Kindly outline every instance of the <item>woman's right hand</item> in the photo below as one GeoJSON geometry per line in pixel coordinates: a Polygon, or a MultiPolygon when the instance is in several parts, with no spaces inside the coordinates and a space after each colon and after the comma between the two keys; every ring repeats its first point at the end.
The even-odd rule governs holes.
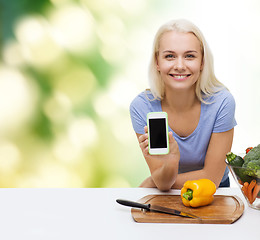
{"type": "Polygon", "coordinates": [[[152,179],[157,187],[162,190],[169,190],[174,183],[178,173],[178,167],[180,156],[179,148],[177,143],[172,134],[172,132],[169,132],[169,153],[165,155],[153,155],[149,154],[148,143],[148,129],[146,125],[144,129],[145,133],[143,134],[138,134],[139,145],[145,158],[150,170],[152,179]]]}
{"type": "Polygon", "coordinates": [[[170,157],[168,156],[166,155],[169,155],[175,158],[179,158],[180,156],[178,145],[172,134],[172,132],[169,132],[169,153],[165,155],[151,155],[149,154],[148,141],[148,128],[146,125],[144,128],[145,134],[141,135],[140,134],[138,138],[139,144],[139,145],[143,153],[144,157],[146,157],[157,156],[158,159],[158,156],[163,156],[167,156],[166,158],[170,157]]]}

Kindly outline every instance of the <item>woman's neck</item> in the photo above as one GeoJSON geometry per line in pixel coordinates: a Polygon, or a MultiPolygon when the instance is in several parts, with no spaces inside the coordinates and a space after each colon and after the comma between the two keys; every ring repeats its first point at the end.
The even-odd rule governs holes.
{"type": "Polygon", "coordinates": [[[177,112],[184,112],[188,111],[196,105],[200,103],[200,102],[197,97],[194,90],[188,91],[168,91],[166,90],[164,99],[162,101],[162,108],[166,108],[172,111],[177,112]]]}

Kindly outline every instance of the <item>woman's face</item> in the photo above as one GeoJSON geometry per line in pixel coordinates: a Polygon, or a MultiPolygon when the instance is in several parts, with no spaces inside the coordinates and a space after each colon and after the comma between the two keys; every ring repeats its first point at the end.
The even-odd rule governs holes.
{"type": "Polygon", "coordinates": [[[190,33],[183,33],[172,31],[163,34],[160,40],[159,45],[159,50],[157,58],[157,69],[160,73],[161,77],[165,84],[165,88],[172,89],[176,89],[183,90],[193,88],[200,75],[200,73],[203,67],[202,60],[202,56],[200,42],[194,34],[190,33]]]}

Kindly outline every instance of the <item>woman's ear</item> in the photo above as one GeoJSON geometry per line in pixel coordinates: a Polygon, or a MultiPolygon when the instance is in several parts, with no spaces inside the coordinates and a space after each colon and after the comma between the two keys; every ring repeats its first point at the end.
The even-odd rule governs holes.
{"type": "Polygon", "coordinates": [[[200,70],[201,72],[203,70],[204,66],[204,59],[202,59],[200,70]]]}
{"type": "Polygon", "coordinates": [[[160,71],[160,68],[158,62],[158,57],[156,53],[155,58],[155,59],[157,71],[160,71]]]}

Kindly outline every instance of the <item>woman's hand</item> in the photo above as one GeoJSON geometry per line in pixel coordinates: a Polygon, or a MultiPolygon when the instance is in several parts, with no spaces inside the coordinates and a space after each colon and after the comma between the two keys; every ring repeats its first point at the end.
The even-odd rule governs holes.
{"type": "MultiPolygon", "coordinates": [[[[147,126],[144,128],[145,134],[141,135],[142,134],[137,134],[138,139],[140,147],[148,165],[151,173],[151,177],[153,181],[157,188],[163,191],[169,190],[174,183],[178,173],[178,167],[180,156],[178,145],[176,141],[173,137],[172,132],[169,132],[169,153],[165,155],[150,155],[148,148],[148,130],[147,126]]],[[[145,188],[145,183],[141,185],[145,188]]],[[[151,182],[151,179],[148,181],[151,182]]]]}
{"type": "MultiPolygon", "coordinates": [[[[156,156],[157,159],[159,155],[150,155],[149,153],[148,144],[148,128],[146,125],[144,128],[145,134],[141,135],[140,134],[138,138],[139,144],[139,145],[142,151],[145,158],[147,157],[151,157],[156,156]]],[[[175,158],[180,158],[180,155],[178,145],[174,138],[173,137],[172,132],[169,132],[169,154],[165,155],[160,155],[161,156],[167,159],[168,158],[171,156],[175,158]]]]}

